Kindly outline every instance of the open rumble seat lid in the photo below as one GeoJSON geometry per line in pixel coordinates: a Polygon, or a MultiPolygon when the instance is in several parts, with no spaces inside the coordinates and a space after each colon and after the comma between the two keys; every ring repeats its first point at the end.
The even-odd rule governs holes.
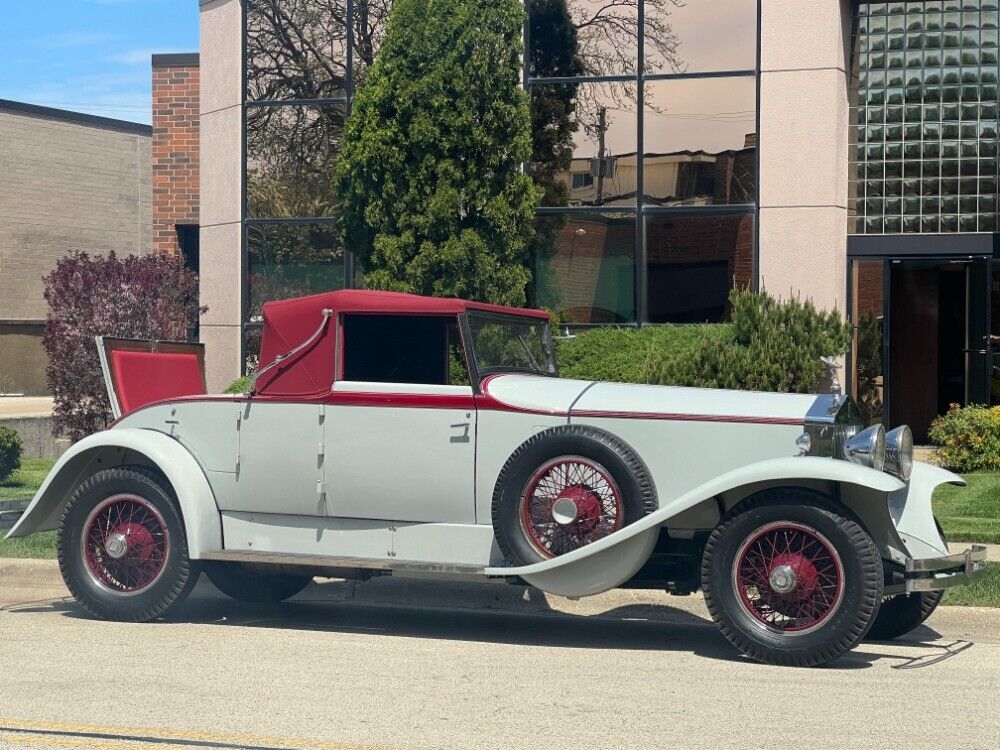
{"type": "Polygon", "coordinates": [[[315,335],[315,340],[305,349],[292,358],[261,375],[256,384],[255,393],[275,397],[305,397],[328,393],[336,377],[335,366],[339,316],[344,313],[398,315],[456,315],[471,311],[549,319],[549,314],[544,311],[501,306],[452,298],[435,298],[396,292],[351,289],[330,292],[293,299],[270,302],[263,305],[264,327],[259,362],[262,369],[315,335]]]}
{"type": "Polygon", "coordinates": [[[172,398],[205,394],[204,345],[195,343],[137,340],[97,336],[97,345],[113,414],[116,419],[148,404],[172,398]]]}

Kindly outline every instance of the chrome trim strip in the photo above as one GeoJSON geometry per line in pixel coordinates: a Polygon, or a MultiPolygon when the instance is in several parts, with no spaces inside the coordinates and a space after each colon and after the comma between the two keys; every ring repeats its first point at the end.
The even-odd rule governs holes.
{"type": "Polygon", "coordinates": [[[121,407],[114,389],[110,371],[110,367],[104,345],[104,336],[95,336],[95,337],[102,373],[105,383],[112,412],[113,420],[121,419],[122,413],[121,407]]]}

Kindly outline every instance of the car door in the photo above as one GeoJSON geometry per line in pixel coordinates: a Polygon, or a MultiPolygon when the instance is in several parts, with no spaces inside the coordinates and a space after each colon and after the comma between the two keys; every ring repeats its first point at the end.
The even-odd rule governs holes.
{"type": "Polygon", "coordinates": [[[335,383],[328,401],[325,422],[325,478],[329,515],[346,518],[392,520],[410,522],[475,523],[474,480],[476,436],[476,410],[462,352],[454,316],[383,315],[347,315],[343,324],[343,377],[335,383]]]}
{"type": "Polygon", "coordinates": [[[239,417],[239,448],[237,472],[237,497],[240,511],[307,516],[326,516],[327,510],[322,484],[323,476],[322,455],[325,405],[316,403],[291,403],[252,398],[242,405],[239,417]]]}

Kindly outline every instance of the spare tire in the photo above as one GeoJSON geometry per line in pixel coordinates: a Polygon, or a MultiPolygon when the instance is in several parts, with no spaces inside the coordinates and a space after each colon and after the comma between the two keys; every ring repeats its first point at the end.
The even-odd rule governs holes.
{"type": "Polygon", "coordinates": [[[496,482],[492,505],[493,528],[498,545],[509,563],[514,566],[531,564],[569,552],[605,537],[657,509],[655,487],[647,467],[631,447],[613,434],[592,426],[566,425],[541,431],[519,446],[506,462],[496,482]]]}

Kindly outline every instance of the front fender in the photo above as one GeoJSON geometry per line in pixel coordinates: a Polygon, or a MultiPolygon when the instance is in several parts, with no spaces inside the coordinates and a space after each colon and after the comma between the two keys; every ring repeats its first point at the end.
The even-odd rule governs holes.
{"type": "MultiPolygon", "coordinates": [[[[845,461],[819,457],[787,457],[762,461],[727,472],[664,504],[655,512],[598,541],[561,556],[530,565],[510,568],[492,567],[485,570],[487,576],[519,576],[531,585],[554,594],[577,597],[600,593],[620,585],[633,576],[648,559],[659,535],[659,528],[681,513],[705,501],[736,489],[753,485],[756,491],[771,485],[790,485],[797,481],[830,483],[855,487],[883,496],[904,489],[904,483],[888,474],[845,461]]],[[[868,515],[875,517],[884,516],[889,529],[881,529],[878,536],[890,533],[892,525],[886,504],[882,503],[881,510],[868,515]]]]}
{"type": "Polygon", "coordinates": [[[96,433],[74,444],[57,462],[19,521],[7,534],[7,538],[22,537],[35,532],[55,529],[66,502],[80,483],[97,471],[136,462],[127,455],[133,453],[141,454],[147,462],[157,467],[171,483],[179,503],[186,530],[189,554],[192,559],[199,559],[203,552],[222,549],[221,518],[209,482],[197,461],[178,441],[160,432],[134,428],[119,428],[96,433]]]}

